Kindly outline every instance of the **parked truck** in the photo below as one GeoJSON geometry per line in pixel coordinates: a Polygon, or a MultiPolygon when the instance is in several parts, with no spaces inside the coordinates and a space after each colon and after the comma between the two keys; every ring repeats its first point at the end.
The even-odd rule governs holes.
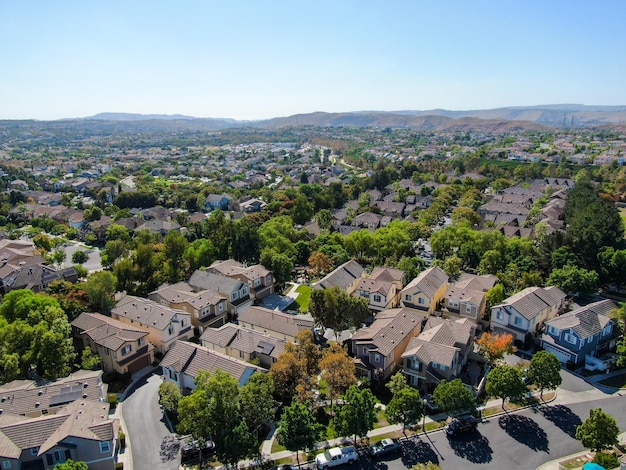
{"type": "Polygon", "coordinates": [[[338,447],[330,448],[323,453],[317,455],[315,460],[318,469],[322,470],[344,464],[352,464],[357,460],[359,456],[355,448],[351,446],[342,448],[338,447]]]}

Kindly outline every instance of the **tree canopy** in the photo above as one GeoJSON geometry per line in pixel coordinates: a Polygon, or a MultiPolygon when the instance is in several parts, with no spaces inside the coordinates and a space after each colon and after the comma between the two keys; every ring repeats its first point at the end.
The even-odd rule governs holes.
{"type": "Polygon", "coordinates": [[[436,387],[433,393],[433,398],[435,402],[441,410],[453,414],[457,414],[462,412],[473,411],[476,407],[476,402],[471,392],[460,379],[456,379],[449,382],[442,380],[440,384],[436,387]]]}
{"type": "Polygon", "coordinates": [[[486,383],[486,391],[489,396],[502,398],[502,405],[503,409],[506,398],[514,400],[522,397],[526,390],[526,388],[522,380],[520,372],[517,368],[506,365],[502,365],[496,367],[489,372],[486,383]]]}
{"type": "Polygon", "coordinates": [[[540,398],[543,399],[543,391],[546,390],[556,389],[562,382],[562,378],[560,374],[561,370],[561,363],[555,355],[546,351],[539,351],[532,356],[528,372],[528,376],[540,391],[540,398]]]}
{"type": "Polygon", "coordinates": [[[610,448],[618,443],[619,429],[615,419],[611,416],[603,412],[601,408],[591,409],[589,417],[580,425],[576,428],[576,439],[580,440],[584,446],[594,451],[599,451],[610,448]]]}
{"type": "Polygon", "coordinates": [[[376,400],[370,389],[361,389],[356,385],[352,385],[343,396],[344,404],[340,407],[338,412],[333,419],[335,429],[340,435],[349,436],[354,436],[355,444],[358,437],[365,437],[369,431],[373,429],[374,425],[377,421],[375,406],[376,400]]]}

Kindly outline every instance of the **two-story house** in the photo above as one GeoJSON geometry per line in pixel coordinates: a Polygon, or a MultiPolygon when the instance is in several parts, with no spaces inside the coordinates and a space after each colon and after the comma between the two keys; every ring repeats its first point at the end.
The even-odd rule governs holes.
{"type": "Polygon", "coordinates": [[[541,345],[545,350],[554,354],[563,363],[569,362],[579,365],[584,363],[588,368],[604,370],[608,364],[598,359],[605,353],[614,351],[620,332],[615,320],[609,316],[616,305],[610,300],[603,300],[586,305],[547,321],[545,330],[541,340],[541,345]]]}
{"type": "Polygon", "coordinates": [[[268,369],[277,361],[279,356],[284,350],[286,341],[269,335],[256,330],[245,328],[240,325],[231,323],[228,323],[221,327],[216,329],[207,329],[200,338],[201,344],[210,349],[226,354],[231,357],[248,362],[252,360],[258,360],[261,366],[268,369]]]}
{"type": "Polygon", "coordinates": [[[264,369],[239,359],[232,358],[227,355],[193,343],[182,341],[176,341],[168,351],[161,362],[164,378],[175,383],[186,392],[194,390],[195,386],[194,380],[200,370],[215,373],[218,369],[228,373],[236,380],[239,386],[245,385],[254,373],[265,372],[264,369]]]}
{"type": "Polygon", "coordinates": [[[161,304],[177,310],[182,310],[191,314],[191,322],[194,328],[194,334],[200,336],[206,328],[218,328],[226,323],[228,310],[226,297],[212,290],[202,290],[195,293],[189,284],[182,282],[172,285],[164,285],[155,291],[149,294],[150,299],[161,304]]]}
{"type": "Polygon", "coordinates": [[[535,336],[546,321],[551,319],[561,312],[565,304],[566,294],[557,287],[551,286],[546,288],[538,287],[529,287],[515,294],[492,308],[491,317],[491,327],[497,333],[511,333],[516,341],[524,341],[527,334],[535,336]]]}
{"type": "Polygon", "coordinates": [[[390,377],[394,372],[402,366],[402,356],[411,338],[417,335],[421,330],[424,317],[420,312],[406,308],[396,308],[383,311],[377,314],[373,323],[367,327],[360,328],[351,338],[351,347],[358,375],[366,377],[370,380],[378,380],[383,381],[390,377]]]}
{"type": "Polygon", "coordinates": [[[119,300],[111,312],[112,317],[128,325],[133,325],[138,328],[148,332],[148,341],[153,344],[157,351],[164,354],[176,340],[187,340],[193,336],[193,331],[191,323],[191,314],[183,311],[170,308],[148,299],[128,295],[119,300]]]}
{"type": "Polygon", "coordinates": [[[264,333],[270,336],[288,341],[295,342],[295,337],[298,332],[305,329],[313,330],[314,326],[314,319],[309,315],[292,315],[261,307],[254,306],[247,309],[239,315],[238,321],[240,326],[264,333]]]}
{"type": "Polygon", "coordinates": [[[467,318],[477,323],[483,318],[486,308],[486,292],[478,291],[453,285],[449,286],[443,299],[443,310],[448,314],[455,317],[467,318]]]}
{"type": "Polygon", "coordinates": [[[469,354],[473,348],[476,324],[467,319],[452,320],[429,316],[426,321],[422,332],[416,337],[411,339],[402,357],[403,361],[403,372],[406,376],[410,385],[419,389],[425,393],[430,393],[444,379],[448,381],[458,378],[463,367],[467,362],[469,354]]]}
{"type": "Polygon", "coordinates": [[[83,312],[71,323],[74,336],[80,339],[85,347],[89,346],[93,353],[98,355],[101,361],[102,368],[105,372],[132,373],[151,365],[154,360],[154,347],[148,340],[148,332],[138,327],[129,325],[107,316],[97,313],[87,313],[83,312]]]}
{"type": "Polygon", "coordinates": [[[312,285],[312,289],[327,289],[336,287],[345,291],[350,295],[354,292],[362,276],[366,273],[366,269],[354,260],[349,260],[336,268],[320,280],[312,285]]]}
{"type": "Polygon", "coordinates": [[[414,308],[425,312],[429,315],[433,313],[438,307],[439,302],[442,300],[448,287],[448,276],[441,268],[434,266],[422,272],[403,289],[400,294],[400,303],[402,307],[414,308]]]}
{"type": "Polygon", "coordinates": [[[405,272],[394,268],[382,267],[375,267],[368,277],[361,277],[353,294],[368,299],[369,310],[378,311],[397,307],[399,302],[398,294],[404,286],[405,276],[405,272]]]}
{"type": "Polygon", "coordinates": [[[219,260],[211,264],[207,269],[207,271],[227,277],[239,280],[249,285],[251,296],[255,299],[260,300],[273,293],[275,281],[271,272],[263,266],[259,264],[251,266],[247,266],[233,259],[223,261],[219,260]]]}
{"type": "Polygon", "coordinates": [[[191,276],[188,282],[195,292],[206,290],[212,290],[226,297],[228,313],[232,318],[236,318],[240,313],[252,305],[254,300],[250,294],[250,288],[247,282],[244,282],[236,278],[232,278],[206,271],[196,270],[191,276]]]}
{"type": "Polygon", "coordinates": [[[210,211],[214,210],[219,209],[223,211],[227,210],[230,202],[230,198],[225,195],[214,194],[210,194],[206,197],[205,204],[205,209],[210,211]]]}

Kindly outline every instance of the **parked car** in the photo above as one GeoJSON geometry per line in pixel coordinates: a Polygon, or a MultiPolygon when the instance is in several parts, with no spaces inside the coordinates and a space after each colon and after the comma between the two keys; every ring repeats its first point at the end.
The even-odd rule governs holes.
{"type": "Polygon", "coordinates": [[[397,439],[386,438],[374,444],[369,448],[369,452],[370,456],[375,457],[381,457],[390,454],[400,452],[402,448],[401,442],[397,439]]]}
{"type": "Polygon", "coordinates": [[[191,460],[198,459],[200,455],[200,451],[201,447],[203,456],[207,456],[213,453],[215,449],[215,443],[212,441],[205,441],[203,448],[198,440],[185,440],[181,446],[181,461],[187,461],[191,460]]]}
{"type": "Polygon", "coordinates": [[[283,464],[282,465],[278,465],[278,466],[273,468],[273,470],[296,470],[299,468],[295,465],[289,464],[283,464]]]}
{"type": "Polygon", "coordinates": [[[468,416],[461,416],[457,418],[453,418],[445,427],[445,431],[448,436],[455,436],[471,432],[477,428],[478,420],[472,416],[466,415],[468,416]]]}
{"type": "Polygon", "coordinates": [[[358,460],[359,455],[354,447],[351,446],[342,448],[338,447],[331,448],[322,453],[317,455],[315,459],[316,465],[319,470],[324,470],[328,468],[333,467],[347,463],[352,464],[358,460]]]}

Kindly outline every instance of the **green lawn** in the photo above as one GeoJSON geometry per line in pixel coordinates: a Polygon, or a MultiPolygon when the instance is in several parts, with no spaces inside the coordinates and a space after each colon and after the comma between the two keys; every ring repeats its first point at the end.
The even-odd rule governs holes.
{"type": "Polygon", "coordinates": [[[296,300],[296,304],[297,303],[301,312],[307,312],[309,304],[311,292],[311,287],[307,285],[300,285],[295,291],[299,294],[296,300]]]}

